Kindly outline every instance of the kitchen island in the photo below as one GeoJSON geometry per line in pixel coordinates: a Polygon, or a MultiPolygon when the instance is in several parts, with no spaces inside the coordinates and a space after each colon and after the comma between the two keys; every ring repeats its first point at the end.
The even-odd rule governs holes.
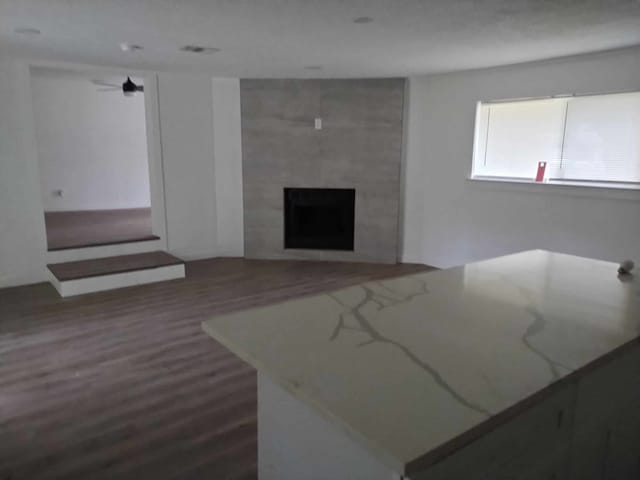
{"type": "Polygon", "coordinates": [[[332,292],[217,317],[203,323],[203,330],[258,370],[258,459],[260,480],[349,479],[467,480],[472,479],[638,479],[640,472],[640,285],[634,276],[618,276],[616,264],[537,250],[470,264],[456,268],[367,283],[332,292]]]}

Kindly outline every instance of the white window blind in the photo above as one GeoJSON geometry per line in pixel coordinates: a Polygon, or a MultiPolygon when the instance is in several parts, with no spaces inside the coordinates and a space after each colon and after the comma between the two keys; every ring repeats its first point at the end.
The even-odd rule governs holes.
{"type": "Polygon", "coordinates": [[[640,93],[575,98],[569,99],[567,106],[567,119],[562,166],[555,172],[559,179],[619,182],[640,182],[640,93]]]}
{"type": "Polygon", "coordinates": [[[539,161],[551,162],[560,159],[564,119],[564,105],[553,100],[539,100],[483,105],[481,115],[486,117],[485,143],[481,156],[476,162],[474,175],[514,178],[535,178],[539,161]]]}
{"type": "Polygon", "coordinates": [[[473,176],[513,179],[535,180],[539,162],[546,162],[545,181],[572,182],[595,182],[640,183],[640,93],[629,93],[480,104],[477,117],[477,125],[474,149],[473,176]]]}

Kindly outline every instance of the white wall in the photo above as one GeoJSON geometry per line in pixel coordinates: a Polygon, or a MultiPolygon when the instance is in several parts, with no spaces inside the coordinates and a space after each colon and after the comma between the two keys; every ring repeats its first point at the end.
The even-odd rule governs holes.
{"type": "MultiPolygon", "coordinates": [[[[54,69],[34,68],[32,72],[32,89],[42,193],[45,211],[116,209],[150,207],[149,168],[145,119],[145,106],[144,95],[125,96],[119,91],[102,92],[90,82],[90,78],[54,69]],[[63,196],[54,195],[55,190],[63,190],[63,196]]],[[[113,82],[121,82],[123,78],[114,78],[113,82]]]]}
{"type": "Polygon", "coordinates": [[[43,281],[46,277],[44,269],[45,261],[46,241],[34,138],[32,119],[30,112],[29,72],[27,67],[21,63],[9,60],[0,60],[0,287],[43,281]]]}
{"type": "Polygon", "coordinates": [[[409,86],[403,230],[403,261],[415,261],[444,267],[527,249],[540,248],[614,261],[630,257],[640,262],[640,192],[603,190],[587,188],[489,183],[467,180],[471,166],[476,102],[482,100],[543,96],[555,94],[613,92],[640,88],[640,48],[530,64],[442,75],[410,78],[409,86]]]}
{"type": "Polygon", "coordinates": [[[170,252],[186,260],[217,256],[217,226],[213,136],[212,92],[211,78],[203,75],[187,75],[161,72],[158,77],[159,106],[163,167],[165,182],[164,188],[167,225],[167,246],[170,252]]]}
{"type": "Polygon", "coordinates": [[[240,96],[240,83],[238,79],[218,79],[214,78],[212,83],[213,91],[213,118],[216,202],[218,256],[244,256],[243,195],[240,96]]]}
{"type": "MultiPolygon", "coordinates": [[[[166,232],[159,232],[169,251],[187,260],[222,255],[243,255],[239,84],[237,79],[216,79],[203,75],[139,72],[145,79],[149,88],[145,95],[147,102],[147,126],[151,125],[152,136],[147,147],[152,154],[161,158],[151,177],[160,179],[151,186],[164,206],[166,232]]],[[[44,207],[41,193],[28,60],[0,60],[0,288],[46,280],[46,263],[55,259],[47,257],[43,213],[44,207]]],[[[139,252],[141,243],[132,246],[122,245],[66,252],[57,261],[139,252]]],[[[61,68],[85,69],[80,65],[49,64],[61,68]]],[[[150,242],[149,249],[158,248],[157,243],[150,242]]],[[[90,71],[101,67],[86,66],[90,71]]]]}

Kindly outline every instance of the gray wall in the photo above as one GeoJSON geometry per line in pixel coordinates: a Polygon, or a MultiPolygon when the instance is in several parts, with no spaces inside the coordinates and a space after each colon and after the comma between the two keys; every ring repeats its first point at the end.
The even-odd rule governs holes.
{"type": "Polygon", "coordinates": [[[249,258],[286,258],[383,262],[396,262],[398,254],[399,205],[402,146],[403,101],[405,81],[401,79],[364,79],[360,80],[241,80],[241,95],[245,247],[245,255],[249,258]],[[353,252],[303,250],[284,250],[283,245],[283,187],[356,188],[355,247],[353,252]],[[322,117],[323,130],[314,130],[314,117],[322,117]]]}

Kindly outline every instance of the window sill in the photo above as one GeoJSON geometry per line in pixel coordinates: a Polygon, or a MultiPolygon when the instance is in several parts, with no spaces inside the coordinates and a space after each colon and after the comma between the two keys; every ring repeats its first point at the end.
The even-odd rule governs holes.
{"type": "Polygon", "coordinates": [[[532,180],[509,178],[504,178],[473,176],[467,178],[467,181],[487,184],[500,185],[511,190],[538,193],[543,193],[547,192],[599,198],[609,198],[625,200],[632,200],[636,201],[640,200],[640,185],[632,184],[622,184],[582,182],[563,182],[559,181],[547,182],[536,182],[532,180]]]}

